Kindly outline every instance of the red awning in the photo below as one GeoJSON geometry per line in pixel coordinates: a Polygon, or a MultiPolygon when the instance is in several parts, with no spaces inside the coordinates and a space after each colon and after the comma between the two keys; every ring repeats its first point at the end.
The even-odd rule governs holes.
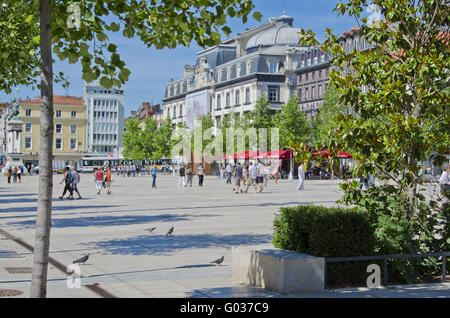
{"type": "MultiPolygon", "coordinates": [[[[320,155],[324,157],[328,157],[332,154],[329,152],[328,153],[328,149],[313,153],[313,157],[314,156],[320,155]]],[[[348,153],[340,151],[338,151],[336,155],[337,158],[344,158],[344,159],[348,158],[352,158],[352,156],[348,153]]]]}
{"type": "Polygon", "coordinates": [[[293,149],[287,149],[285,150],[281,149],[277,149],[279,150],[270,151],[265,154],[265,158],[272,159],[289,159],[293,158],[293,149]]]}

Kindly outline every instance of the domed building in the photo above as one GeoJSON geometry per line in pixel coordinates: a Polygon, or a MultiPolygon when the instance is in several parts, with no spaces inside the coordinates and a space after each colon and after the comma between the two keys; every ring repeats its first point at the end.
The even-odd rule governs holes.
{"type": "Polygon", "coordinates": [[[290,96],[296,93],[296,76],[295,72],[298,68],[301,53],[309,49],[298,44],[300,37],[299,33],[300,29],[293,26],[294,19],[284,14],[277,18],[270,18],[268,22],[259,26],[240,33],[216,46],[209,48],[197,53],[195,65],[185,65],[183,77],[167,82],[165,97],[163,101],[164,118],[170,117],[174,126],[180,123],[186,123],[187,127],[193,128],[196,119],[210,112],[215,123],[216,127],[227,113],[239,116],[254,109],[257,99],[264,94],[267,96],[270,107],[274,112],[287,102],[290,96]]]}

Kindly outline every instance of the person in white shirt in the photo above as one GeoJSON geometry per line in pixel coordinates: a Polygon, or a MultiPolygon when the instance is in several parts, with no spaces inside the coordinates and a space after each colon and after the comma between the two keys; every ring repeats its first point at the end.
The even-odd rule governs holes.
{"type": "Polygon", "coordinates": [[[300,164],[298,168],[298,175],[299,181],[298,186],[298,190],[303,190],[304,188],[305,172],[303,164],[300,164]]]}
{"type": "Polygon", "coordinates": [[[243,193],[247,193],[250,186],[254,186],[255,188],[255,192],[256,194],[257,185],[256,181],[257,177],[257,167],[251,163],[248,169],[248,179],[246,183],[246,189],[243,193]]]}
{"type": "Polygon", "coordinates": [[[76,192],[78,195],[78,199],[82,199],[82,198],[78,189],[77,186],[80,181],[80,175],[73,166],[72,169],[72,190],[76,192]]]}
{"type": "Polygon", "coordinates": [[[265,168],[263,164],[260,161],[257,166],[257,177],[256,182],[259,186],[260,188],[259,192],[263,192],[262,191],[264,187],[264,172],[265,168]]]}
{"type": "Polygon", "coordinates": [[[443,204],[445,204],[449,202],[449,198],[447,197],[448,193],[450,190],[450,165],[445,165],[444,168],[443,172],[439,180],[440,189],[442,196],[443,204]]]}

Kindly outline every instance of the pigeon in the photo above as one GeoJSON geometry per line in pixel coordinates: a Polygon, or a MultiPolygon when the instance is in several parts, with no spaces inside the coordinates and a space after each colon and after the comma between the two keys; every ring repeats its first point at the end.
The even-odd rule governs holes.
{"type": "Polygon", "coordinates": [[[146,230],[150,232],[153,232],[156,228],[156,226],[153,227],[145,229],[146,230]]]}
{"type": "Polygon", "coordinates": [[[166,237],[169,236],[174,236],[172,234],[174,230],[174,227],[171,227],[168,232],[167,231],[166,237]]]}
{"type": "Polygon", "coordinates": [[[81,263],[79,264],[83,263],[83,264],[88,260],[89,256],[89,254],[86,255],[74,261],[73,260],[73,264],[77,263],[81,263]]]}
{"type": "Polygon", "coordinates": [[[214,263],[220,266],[221,264],[224,260],[224,256],[222,256],[222,257],[218,259],[211,262],[209,263],[214,263]]]}

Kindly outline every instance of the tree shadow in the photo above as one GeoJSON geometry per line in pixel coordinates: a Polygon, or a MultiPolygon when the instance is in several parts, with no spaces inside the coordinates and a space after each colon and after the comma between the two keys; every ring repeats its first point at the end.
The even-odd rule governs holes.
{"type": "MultiPolygon", "coordinates": [[[[64,210],[85,209],[107,208],[110,208],[119,207],[122,205],[101,205],[93,206],[95,205],[81,206],[77,205],[75,206],[52,206],[52,211],[64,210]]],[[[1,209],[0,208],[0,213],[4,212],[8,213],[15,212],[37,212],[37,206],[32,206],[34,207],[12,207],[1,209]]]]}
{"type": "MultiPolygon", "coordinates": [[[[141,224],[153,224],[159,222],[174,222],[187,220],[194,217],[212,217],[216,215],[187,215],[165,214],[159,215],[135,215],[113,216],[82,217],[74,218],[52,218],[52,228],[86,227],[95,227],[118,226],[123,226],[141,224]]],[[[27,220],[16,222],[11,222],[7,225],[26,227],[34,227],[37,220],[33,219],[31,220],[27,220]]]]}
{"type": "Polygon", "coordinates": [[[167,237],[164,235],[144,235],[127,238],[85,243],[84,245],[94,246],[96,248],[103,249],[112,254],[127,255],[169,255],[181,250],[195,248],[195,249],[214,248],[230,248],[237,245],[256,245],[272,242],[272,235],[266,234],[247,234],[221,235],[212,235],[208,234],[198,235],[176,235],[176,228],[173,237],[167,237]]]}

